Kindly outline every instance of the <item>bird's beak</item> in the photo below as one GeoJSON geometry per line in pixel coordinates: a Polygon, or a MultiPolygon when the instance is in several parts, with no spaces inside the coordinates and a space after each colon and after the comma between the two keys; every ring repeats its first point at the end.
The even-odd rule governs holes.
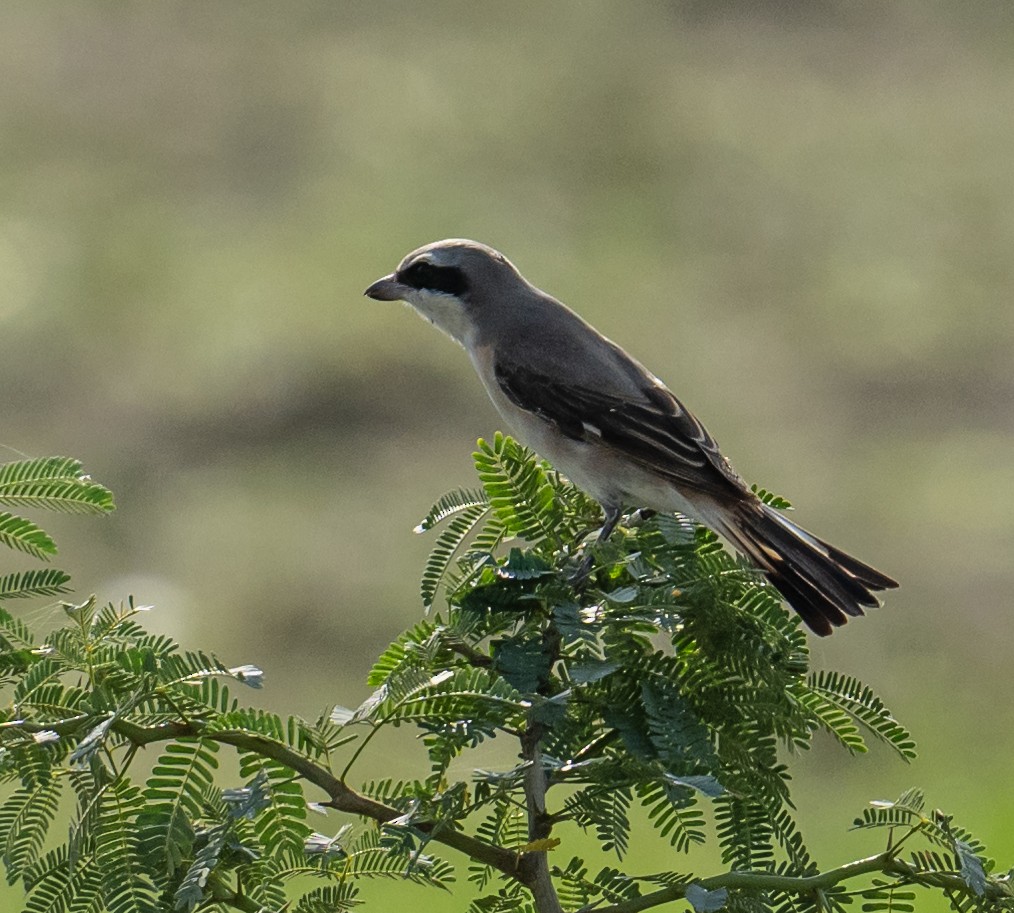
{"type": "Polygon", "coordinates": [[[366,289],[364,293],[365,296],[379,301],[394,301],[402,299],[405,287],[397,281],[394,273],[377,280],[366,289]]]}

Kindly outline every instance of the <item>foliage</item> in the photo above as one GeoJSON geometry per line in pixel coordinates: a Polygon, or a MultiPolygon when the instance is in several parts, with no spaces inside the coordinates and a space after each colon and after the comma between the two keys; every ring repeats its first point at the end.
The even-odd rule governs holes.
{"type": "MultiPolygon", "coordinates": [[[[441,498],[419,528],[441,530],[423,578],[423,603],[443,606],[396,640],[377,661],[369,678],[375,692],[356,708],[335,707],[314,722],[240,706],[232,687],[261,687],[262,673],[252,666],[231,666],[143,629],[140,606],[63,605],[63,625],[42,638],[0,607],[0,658],[6,702],[0,718],[0,776],[11,785],[0,809],[0,850],[9,882],[23,885],[30,913],[133,913],[232,909],[324,913],[354,906],[362,879],[383,876],[447,889],[456,873],[433,849],[451,849],[468,859],[467,879],[482,893],[470,906],[474,912],[594,909],[630,913],[680,899],[698,911],[913,910],[916,890],[940,891],[957,911],[1014,910],[1010,874],[999,875],[979,841],[940,812],[927,813],[919,791],[870,805],[854,825],[886,834],[882,853],[823,872],[811,857],[793,815],[785,753],[806,749],[817,731],[828,731],[852,754],[878,739],[906,761],[915,756],[912,738],[871,690],[850,675],[810,670],[806,636],[760,575],[725,551],[713,534],[678,517],[632,515],[605,544],[592,536],[602,521],[598,506],[509,438],[498,436],[475,454],[482,488],[441,498]],[[428,767],[413,781],[371,780],[357,790],[348,784],[376,734],[386,726],[415,728],[428,755],[428,767]],[[680,853],[714,838],[729,871],[708,877],[681,871],[638,873],[626,864],[635,820],[680,853]],[[518,745],[520,764],[459,778],[460,758],[493,739],[518,745]],[[594,862],[574,853],[575,829],[589,832],[611,860],[594,862]],[[351,815],[329,835],[311,830],[309,809],[351,815]],[[223,746],[238,757],[238,775],[221,775],[223,746]],[[71,826],[54,828],[61,807],[71,826]]],[[[12,482],[5,505],[53,507],[84,503],[66,474],[88,486],[95,509],[112,506],[72,461],[30,461],[0,474],[12,482]]],[[[0,604],[17,597],[63,593],[66,579],[28,571],[0,576],[0,604]]],[[[36,526],[31,542],[48,541],[36,526]]]]}

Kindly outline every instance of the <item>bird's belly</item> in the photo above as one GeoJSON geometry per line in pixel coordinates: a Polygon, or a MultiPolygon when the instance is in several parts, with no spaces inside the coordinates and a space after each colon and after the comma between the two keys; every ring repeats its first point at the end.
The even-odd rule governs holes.
{"type": "Polygon", "coordinates": [[[698,520],[704,520],[701,507],[695,507],[674,484],[651,472],[620,452],[595,442],[573,439],[562,434],[557,427],[534,414],[518,407],[497,388],[486,388],[494,404],[520,442],[532,449],[580,488],[605,506],[613,507],[622,506],[650,508],[659,511],[680,513],[698,520]]]}
{"type": "Polygon", "coordinates": [[[702,512],[684,496],[674,484],[647,470],[621,453],[603,446],[583,441],[578,441],[555,434],[536,433],[528,444],[576,485],[604,505],[648,508],[665,512],[676,512],[700,520],[702,512]]]}

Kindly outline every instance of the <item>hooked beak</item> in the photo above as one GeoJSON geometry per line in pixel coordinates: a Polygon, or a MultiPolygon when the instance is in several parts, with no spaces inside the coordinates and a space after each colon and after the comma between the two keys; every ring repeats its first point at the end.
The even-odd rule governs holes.
{"type": "Polygon", "coordinates": [[[394,301],[402,299],[405,288],[402,284],[397,281],[394,273],[377,280],[366,289],[364,293],[365,296],[378,301],[394,301]]]}

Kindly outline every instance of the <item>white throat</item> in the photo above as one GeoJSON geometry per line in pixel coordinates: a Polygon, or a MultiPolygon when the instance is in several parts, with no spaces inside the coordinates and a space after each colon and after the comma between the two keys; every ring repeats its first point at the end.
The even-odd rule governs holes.
{"type": "Polygon", "coordinates": [[[405,301],[424,318],[464,347],[468,348],[474,336],[475,330],[474,325],[466,313],[462,301],[453,295],[421,289],[412,291],[410,295],[406,295],[405,301]]]}

